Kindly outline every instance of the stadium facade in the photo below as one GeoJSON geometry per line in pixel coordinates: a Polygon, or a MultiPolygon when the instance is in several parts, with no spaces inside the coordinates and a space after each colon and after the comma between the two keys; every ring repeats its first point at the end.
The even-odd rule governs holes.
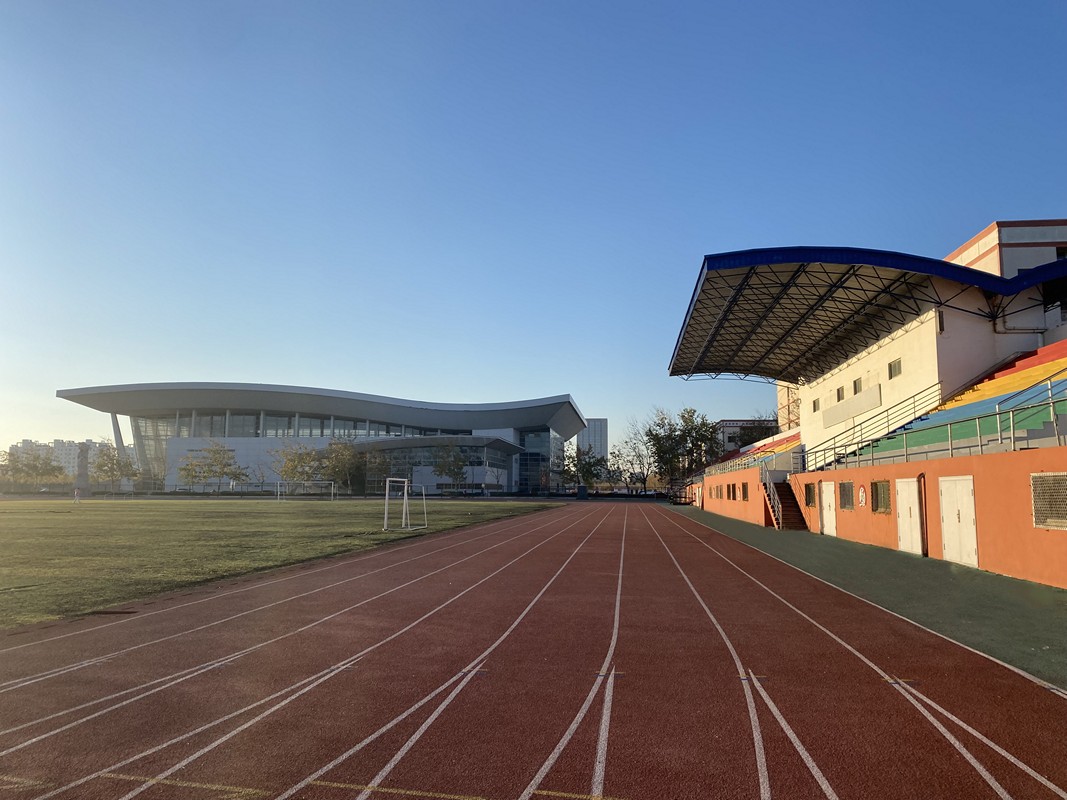
{"type": "Polygon", "coordinates": [[[776,527],[789,527],[790,507],[796,527],[1067,588],[1067,219],[994,222],[941,260],[896,252],[843,247],[785,247],[706,255],[670,364],[670,374],[693,379],[730,375],[776,382],[781,433],[708,470],[689,485],[690,500],[709,511],[776,527]]]}
{"type": "Polygon", "coordinates": [[[137,459],[145,482],[169,492],[182,487],[178,470],[184,459],[214,443],[226,446],[255,482],[267,484],[279,480],[277,469],[281,451],[300,445],[319,450],[336,440],[351,443],[356,450],[374,455],[368,459],[367,489],[380,492],[385,477],[401,477],[426,486],[428,495],[452,490],[538,492],[551,488],[554,457],[564,442],[586,428],[585,418],[569,395],[502,403],[468,404],[432,403],[335,390],[276,385],[228,383],[162,383],[104,386],[57,390],[57,397],[110,414],[117,442],[122,440],[118,416],[129,416],[137,459]],[[442,453],[457,446],[468,459],[463,485],[455,485],[433,471],[442,453]]]}

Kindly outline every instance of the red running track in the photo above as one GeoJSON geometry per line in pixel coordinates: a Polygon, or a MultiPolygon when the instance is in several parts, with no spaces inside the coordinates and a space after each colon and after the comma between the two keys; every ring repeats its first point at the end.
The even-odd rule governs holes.
{"type": "Polygon", "coordinates": [[[117,609],[131,612],[18,630],[0,640],[0,797],[147,800],[377,800],[400,797],[463,800],[730,798],[1067,798],[1067,699],[1061,692],[933,634],[659,505],[583,504],[476,527],[117,609]]]}

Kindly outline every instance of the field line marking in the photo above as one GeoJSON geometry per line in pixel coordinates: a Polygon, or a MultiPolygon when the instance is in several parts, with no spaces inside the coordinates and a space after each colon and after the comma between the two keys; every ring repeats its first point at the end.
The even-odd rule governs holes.
{"type": "Polygon", "coordinates": [[[892,688],[899,693],[920,712],[967,761],[1002,800],[1012,800],[1011,796],[985,768],[950,731],[913,697],[903,689],[901,683],[893,683],[892,688]]]}
{"type": "Polygon", "coordinates": [[[675,522],[670,520],[681,530],[713,552],[807,621],[825,633],[868,666],[917,709],[953,747],[959,751],[985,781],[1005,800],[1010,797],[988,772],[945,727],[902,688],[899,680],[891,676],[852,646],[768,587],[715,548],[675,522]]]}
{"type": "Polygon", "coordinates": [[[975,729],[908,684],[901,681],[902,686],[911,694],[934,709],[992,749],[1035,780],[1043,785],[1059,797],[1067,800],[1067,792],[1018,759],[975,729]]]}
{"type": "Polygon", "coordinates": [[[445,547],[364,573],[294,595],[208,623],[124,648],[80,662],[59,667],[36,674],[0,682],[0,694],[15,690],[65,673],[97,664],[105,660],[194,633],[262,611],[348,583],[368,577],[427,557],[431,555],[497,534],[499,530],[464,541],[452,544],[445,547]]]}
{"type": "MultiPolygon", "coordinates": [[[[135,617],[129,617],[95,626],[3,648],[0,648],[0,654],[92,632],[118,625],[125,624],[190,606],[213,601],[236,594],[255,590],[279,583],[350,565],[358,562],[380,557],[397,551],[415,547],[429,540],[424,537],[417,537],[415,541],[394,546],[371,553],[340,560],[332,564],[296,573],[291,575],[262,582],[195,600],[139,614],[135,617]]],[[[470,532],[470,528],[463,527],[432,535],[443,537],[470,532]]],[[[520,524],[520,520],[494,520],[473,527],[481,528],[505,522],[520,524]]],[[[216,582],[230,580],[246,576],[233,576],[229,578],[220,578],[216,582]]],[[[299,565],[284,565],[276,568],[281,569],[291,568],[299,565]]],[[[390,543],[372,546],[376,549],[387,547],[390,543]]],[[[484,536],[479,536],[465,541],[475,541],[484,536]]],[[[551,511],[557,509],[545,509],[551,511]]]]}
{"type": "Polygon", "coordinates": [[[266,790],[244,787],[192,782],[172,779],[154,780],[145,777],[115,773],[106,773],[100,777],[125,781],[140,782],[185,788],[205,789],[226,794],[218,800],[240,800],[247,798],[263,797],[270,793],[266,790]]]}
{"type": "Polygon", "coordinates": [[[529,800],[552,768],[579,727],[598,692],[613,658],[617,643],[620,622],[621,602],[621,593],[624,570],[625,544],[627,531],[628,509],[624,510],[623,531],[621,539],[616,592],[614,605],[612,633],[609,645],[605,657],[591,688],[568,728],[519,798],[519,800],[529,800]]]}
{"type": "Polygon", "coordinates": [[[591,786],[590,795],[596,797],[602,797],[606,766],[608,738],[610,723],[614,683],[616,672],[614,667],[607,679],[605,688],[601,719],[598,735],[594,774],[591,786]]]}
{"type": "MultiPolygon", "coordinates": [[[[671,512],[698,526],[741,545],[782,564],[855,599],[880,610],[939,638],[999,665],[1056,694],[1062,698],[1067,699],[1067,690],[1035,676],[1022,669],[956,640],[944,634],[833,583],[784,560],[751,544],[724,534],[707,524],[676,512],[671,512]]],[[[682,527],[674,521],[675,526],[682,527]]]]}
{"type": "Polygon", "coordinates": [[[343,783],[327,781],[314,781],[311,785],[333,788],[356,790],[369,790],[375,793],[393,794],[409,796],[430,798],[434,800],[488,800],[481,796],[456,794],[408,789],[390,788],[372,785],[343,783]]]}
{"type": "MultiPolygon", "coordinates": [[[[441,692],[466,672],[472,675],[476,674],[476,667],[482,664],[489,655],[504,642],[525,618],[590,538],[610,515],[610,510],[582,540],[547,582],[503,633],[488,647],[455,676],[425,697],[415,705],[371,736],[338,756],[330,762],[288,789],[274,800],[286,800],[342,763],[365,746],[419,707],[441,692]]],[[[577,524],[578,520],[560,531],[557,535],[577,524]]],[[[375,782],[380,781],[385,775],[381,775],[375,782]]]]}
{"type": "MultiPolygon", "coordinates": [[[[761,730],[749,681],[742,680],[741,683],[747,706],[752,733],[759,783],[761,800],[768,800],[771,796],[770,782],[761,730]]],[[[738,676],[743,678],[747,673],[733,645],[720,624],[696,589],[668,546],[660,535],[654,524],[648,518],[643,509],[641,512],[671,559],[687,585],[713,624],[726,646],[736,667],[738,676]]]]}
{"type": "MultiPolygon", "coordinates": [[[[390,760],[371,781],[371,786],[379,786],[393,769],[411,749],[458,695],[476,675],[480,665],[468,671],[463,678],[438,706],[434,710],[390,760]]],[[[359,794],[356,800],[367,800],[372,790],[368,788],[359,794]]]]}
{"type": "Polygon", "coordinates": [[[750,668],[749,675],[758,692],[789,739],[822,790],[827,800],[838,800],[838,797],[827,780],[782,714],[762,685],[750,668]]]}
{"type": "Polygon", "coordinates": [[[65,785],[32,800],[45,800],[96,778],[107,772],[118,769],[187,739],[285,695],[325,675],[329,677],[344,670],[364,655],[398,637],[511,565],[592,515],[591,511],[535,545],[509,562],[401,629],[361,652],[312,676],[305,678],[266,697],[178,736],[65,785]]]}
{"type": "Polygon", "coordinates": [[[218,664],[212,664],[190,672],[182,677],[157,687],[156,688],[84,717],[0,751],[0,757],[5,756],[70,729],[98,717],[148,696],[172,687],[236,659],[234,657],[218,664]]]}
{"type": "MultiPolygon", "coordinates": [[[[371,602],[484,553],[548,526],[549,522],[485,548],[471,555],[374,596],[271,639],[179,672],[115,694],[73,707],[21,725],[10,730],[21,729],[78,710],[142,689],[160,682],[176,678],[189,672],[199,670],[198,674],[236,659],[289,637],[299,634],[361,606],[371,602]]],[[[75,723],[65,726],[63,730],[126,705],[134,700],[155,693],[158,689],[144,693],[139,697],[113,705],[98,713],[82,718],[75,723]]]]}

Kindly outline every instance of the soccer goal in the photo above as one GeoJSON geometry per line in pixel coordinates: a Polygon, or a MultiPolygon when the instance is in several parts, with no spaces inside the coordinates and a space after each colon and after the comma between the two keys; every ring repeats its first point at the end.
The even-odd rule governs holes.
{"type": "Polygon", "coordinates": [[[383,530],[420,530],[428,527],[426,505],[425,487],[421,485],[413,485],[408,479],[394,478],[387,478],[383,530]],[[412,522],[412,502],[414,498],[416,520],[412,522]],[[421,500],[421,525],[418,519],[418,508],[421,500]],[[392,527],[390,520],[392,516],[392,527]]]}
{"type": "Polygon", "coordinates": [[[276,499],[280,501],[291,498],[336,500],[335,481],[277,481],[276,486],[276,499]]]}

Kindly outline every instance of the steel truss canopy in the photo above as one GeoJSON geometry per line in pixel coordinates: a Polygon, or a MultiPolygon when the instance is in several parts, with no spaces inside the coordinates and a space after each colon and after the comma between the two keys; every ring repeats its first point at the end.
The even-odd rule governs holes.
{"type": "Polygon", "coordinates": [[[1009,279],[935,259],[888,251],[853,248],[792,247],[748,250],[706,256],[670,364],[669,375],[686,377],[730,375],[803,383],[829,371],[933,307],[947,307],[982,316],[1008,315],[1024,309],[1008,309],[1022,292],[1067,277],[1067,259],[1023,271],[1009,279]],[[983,290],[987,307],[960,305],[958,296],[971,287],[983,290]],[[958,285],[946,293],[944,280],[958,285]]]}

